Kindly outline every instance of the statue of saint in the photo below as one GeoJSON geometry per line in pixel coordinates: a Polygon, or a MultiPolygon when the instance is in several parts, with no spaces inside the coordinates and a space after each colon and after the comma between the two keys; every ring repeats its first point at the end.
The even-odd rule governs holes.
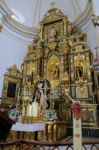
{"type": "Polygon", "coordinates": [[[55,27],[52,27],[50,31],[50,37],[55,38],[56,36],[56,32],[57,34],[55,27]]]}
{"type": "Polygon", "coordinates": [[[77,79],[84,77],[83,76],[83,67],[80,62],[76,68],[76,75],[77,79]]]}
{"type": "Polygon", "coordinates": [[[57,32],[55,28],[56,27],[52,27],[49,32],[49,40],[50,42],[54,42],[56,40],[57,32]]]}
{"type": "Polygon", "coordinates": [[[47,107],[46,95],[45,97],[43,89],[43,84],[41,82],[38,86],[39,91],[41,95],[40,98],[40,112],[44,113],[47,107]]]}
{"type": "Polygon", "coordinates": [[[58,65],[56,65],[53,71],[53,79],[59,79],[60,70],[59,69],[58,65]]]}

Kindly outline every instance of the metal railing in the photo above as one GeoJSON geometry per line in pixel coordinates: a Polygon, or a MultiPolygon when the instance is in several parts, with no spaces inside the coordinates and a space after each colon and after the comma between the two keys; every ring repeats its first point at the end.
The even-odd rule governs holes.
{"type": "MultiPolygon", "coordinates": [[[[72,140],[68,141],[64,140],[65,141],[56,141],[52,142],[46,141],[42,141],[26,140],[16,140],[14,141],[0,142],[0,150],[73,150],[73,144],[72,140]]],[[[83,142],[82,146],[82,150],[99,150],[99,139],[85,139],[83,142]]]]}

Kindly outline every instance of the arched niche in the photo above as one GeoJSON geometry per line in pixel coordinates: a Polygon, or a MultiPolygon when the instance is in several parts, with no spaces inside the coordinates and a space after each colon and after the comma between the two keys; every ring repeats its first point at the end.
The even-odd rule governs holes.
{"type": "Polygon", "coordinates": [[[60,78],[60,69],[61,65],[60,67],[60,62],[59,58],[55,55],[54,55],[51,57],[50,58],[48,61],[47,66],[47,79],[51,82],[51,86],[55,85],[53,86],[56,86],[56,83],[57,85],[60,78]],[[52,85],[52,84],[53,84],[53,85],[52,85]]]}

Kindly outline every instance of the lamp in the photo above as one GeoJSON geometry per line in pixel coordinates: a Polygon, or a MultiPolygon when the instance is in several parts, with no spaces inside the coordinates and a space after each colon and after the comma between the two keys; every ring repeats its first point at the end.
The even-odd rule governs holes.
{"type": "Polygon", "coordinates": [[[94,26],[99,26],[99,16],[92,15],[92,17],[91,21],[93,22],[94,26]]]}

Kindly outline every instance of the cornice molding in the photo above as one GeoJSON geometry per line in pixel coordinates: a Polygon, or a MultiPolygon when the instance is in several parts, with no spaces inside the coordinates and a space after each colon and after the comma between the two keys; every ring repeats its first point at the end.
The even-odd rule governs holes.
{"type": "Polygon", "coordinates": [[[39,31],[37,28],[31,27],[26,26],[14,20],[11,16],[13,13],[12,12],[5,1],[6,0],[0,0],[0,12],[2,15],[2,21],[3,25],[4,25],[12,30],[16,33],[20,34],[21,35],[28,38],[32,38],[32,39],[36,36],[39,31]]]}
{"type": "Polygon", "coordinates": [[[75,29],[75,27],[80,29],[80,28],[84,26],[90,21],[92,14],[92,3],[88,1],[85,9],[81,15],[73,22],[73,26],[75,29]]]}
{"type": "Polygon", "coordinates": [[[16,21],[12,18],[9,16],[5,17],[3,17],[3,23],[4,25],[12,30],[17,33],[25,37],[30,38],[34,38],[37,34],[39,30],[36,28],[29,27],[22,24],[16,21]]]}
{"type": "Polygon", "coordinates": [[[0,0],[0,14],[1,12],[3,16],[4,15],[11,16],[12,12],[5,1],[6,0],[0,0]]]}

